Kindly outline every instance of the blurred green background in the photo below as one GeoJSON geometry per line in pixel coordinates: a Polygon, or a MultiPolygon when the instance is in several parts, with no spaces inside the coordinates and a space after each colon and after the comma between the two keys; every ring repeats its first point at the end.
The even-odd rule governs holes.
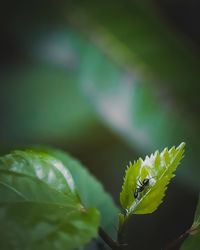
{"type": "Polygon", "coordinates": [[[170,187],[165,200],[158,211],[151,215],[134,216],[130,223],[127,238],[129,245],[134,244],[135,249],[160,249],[169,241],[180,235],[191,224],[200,186],[199,151],[199,118],[200,48],[199,15],[200,5],[198,1],[158,0],[114,1],[21,1],[8,1],[1,6],[2,31],[1,35],[0,80],[0,148],[2,153],[7,152],[11,149],[36,144],[46,144],[64,149],[83,162],[113,196],[117,204],[125,168],[128,162],[150,153],[157,149],[161,150],[167,146],[177,145],[184,140],[187,145],[185,159],[170,187]]]}

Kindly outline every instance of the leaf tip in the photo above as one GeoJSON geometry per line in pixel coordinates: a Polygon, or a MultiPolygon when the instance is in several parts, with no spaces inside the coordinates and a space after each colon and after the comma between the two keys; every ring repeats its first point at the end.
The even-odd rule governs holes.
{"type": "Polygon", "coordinates": [[[186,144],[187,143],[183,142],[176,148],[179,149],[184,149],[186,145],[186,144]]]}

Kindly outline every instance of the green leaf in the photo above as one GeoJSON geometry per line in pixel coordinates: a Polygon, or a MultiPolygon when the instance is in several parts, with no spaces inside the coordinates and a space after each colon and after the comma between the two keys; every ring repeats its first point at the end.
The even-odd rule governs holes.
{"type": "Polygon", "coordinates": [[[127,216],[134,214],[146,214],[154,212],[161,203],[163,198],[165,194],[165,191],[169,182],[174,175],[173,174],[180,162],[183,157],[184,151],[185,143],[181,143],[177,148],[173,147],[169,150],[166,148],[160,153],[157,151],[149,157],[150,156],[146,156],[145,160],[140,159],[134,162],[134,164],[130,163],[125,175],[124,182],[120,196],[120,201],[121,205],[127,212],[127,216]],[[142,191],[137,191],[137,197],[133,194],[142,186],[144,187],[142,191]],[[146,178],[149,179],[149,183],[145,186],[143,182],[146,178]]]}
{"type": "Polygon", "coordinates": [[[70,171],[72,175],[82,202],[85,207],[96,207],[100,211],[101,217],[101,225],[107,233],[108,233],[114,238],[116,238],[117,227],[118,215],[118,209],[114,203],[112,198],[104,189],[100,182],[93,176],[92,176],[82,164],[64,152],[63,151],[47,148],[46,149],[42,148],[51,155],[62,161],[64,165],[66,165],[70,171]]]}
{"type": "Polygon", "coordinates": [[[188,238],[186,239],[181,248],[181,250],[199,250],[200,242],[200,195],[199,198],[195,214],[194,219],[194,221],[190,230],[190,233],[188,238]]]}
{"type": "Polygon", "coordinates": [[[59,160],[45,153],[35,152],[32,149],[27,151],[16,151],[0,158],[0,229],[1,237],[0,248],[3,249],[59,249],[73,249],[81,247],[88,242],[91,238],[96,236],[99,223],[99,212],[93,208],[85,209],[81,203],[73,180],[69,171],[59,160]]]}

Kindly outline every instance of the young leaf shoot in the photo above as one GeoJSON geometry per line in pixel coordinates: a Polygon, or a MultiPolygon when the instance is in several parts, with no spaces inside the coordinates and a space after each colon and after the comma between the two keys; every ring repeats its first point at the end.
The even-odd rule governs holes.
{"type": "Polygon", "coordinates": [[[133,214],[146,214],[154,212],[162,202],[167,186],[170,181],[174,176],[174,172],[179,164],[184,155],[185,143],[181,143],[177,148],[173,147],[169,150],[166,148],[160,153],[157,151],[149,156],[146,156],[145,161],[140,158],[132,164],[131,161],[126,171],[124,181],[120,195],[120,202],[122,207],[126,212],[126,218],[133,214]]]}

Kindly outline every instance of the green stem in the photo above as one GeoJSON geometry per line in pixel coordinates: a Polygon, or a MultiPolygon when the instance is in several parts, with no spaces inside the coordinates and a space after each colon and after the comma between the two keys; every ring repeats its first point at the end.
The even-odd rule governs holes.
{"type": "Polygon", "coordinates": [[[128,218],[129,220],[129,216],[123,214],[119,214],[121,215],[121,221],[120,219],[120,215],[119,218],[119,222],[118,231],[117,240],[119,244],[123,250],[127,249],[127,246],[125,238],[125,234],[128,218]]]}
{"type": "Polygon", "coordinates": [[[124,244],[120,244],[120,243],[115,241],[100,227],[98,232],[100,237],[101,237],[106,244],[113,250],[125,250],[126,245],[124,244]]]}
{"type": "Polygon", "coordinates": [[[113,240],[100,226],[98,231],[99,235],[103,240],[111,249],[115,250],[119,249],[119,247],[118,243],[113,240]]]}
{"type": "Polygon", "coordinates": [[[117,239],[119,244],[121,245],[125,245],[125,235],[126,221],[121,226],[118,231],[117,239]]]}

